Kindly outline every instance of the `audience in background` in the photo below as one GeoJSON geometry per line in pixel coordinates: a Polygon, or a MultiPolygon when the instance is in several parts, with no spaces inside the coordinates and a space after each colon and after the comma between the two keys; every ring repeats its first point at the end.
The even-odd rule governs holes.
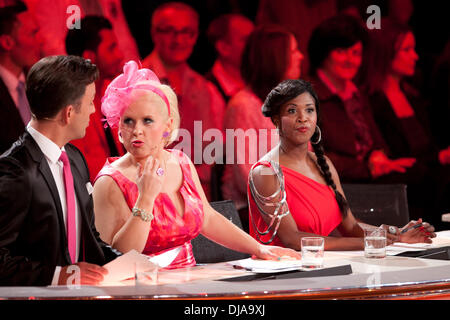
{"type": "Polygon", "coordinates": [[[24,0],[35,16],[38,24],[42,31],[43,42],[42,51],[43,56],[49,55],[66,54],[65,41],[67,33],[70,29],[75,27],[74,23],[79,19],[89,15],[103,16],[111,22],[114,34],[118,40],[118,44],[126,59],[139,59],[139,55],[135,39],[131,35],[128,24],[122,9],[122,0],[24,0]],[[76,16],[79,12],[80,16],[76,16]]]}
{"type": "Polygon", "coordinates": [[[162,5],[155,10],[152,16],[151,36],[155,46],[152,53],[144,59],[142,65],[154,71],[163,83],[169,84],[175,91],[180,102],[179,108],[181,119],[180,128],[185,130],[184,135],[181,131],[183,150],[189,155],[196,166],[203,188],[209,199],[211,168],[212,164],[204,163],[203,154],[204,148],[209,142],[204,141],[203,136],[204,132],[209,129],[223,130],[223,115],[225,107],[225,103],[217,88],[202,76],[189,67],[187,61],[192,52],[198,36],[198,14],[194,9],[186,4],[178,2],[170,2],[162,5]]]}
{"type": "Polygon", "coordinates": [[[299,49],[294,35],[278,25],[264,25],[256,28],[250,35],[242,56],[241,74],[247,86],[234,95],[227,105],[225,119],[225,128],[234,134],[226,137],[226,164],[222,184],[222,192],[225,199],[232,199],[240,213],[244,228],[248,229],[247,198],[247,192],[246,181],[251,167],[258,158],[269,150],[278,142],[273,123],[267,118],[263,117],[260,111],[263,99],[276,84],[285,79],[296,79],[300,77],[303,56],[299,49]]]}
{"type": "Polygon", "coordinates": [[[236,14],[227,14],[219,17],[212,21],[207,31],[208,37],[210,41],[214,46],[217,53],[217,58],[211,70],[207,73],[206,78],[214,84],[218,88],[226,102],[234,95],[245,86],[240,71],[242,54],[248,37],[254,28],[253,22],[244,16],[236,14]]]}
{"type": "Polygon", "coordinates": [[[307,45],[312,32],[322,21],[337,14],[338,4],[339,0],[298,0],[294,1],[290,0],[280,0],[276,1],[270,0],[260,0],[256,20],[256,25],[271,23],[282,26],[295,35],[300,50],[305,56],[302,65],[304,75],[309,71],[309,58],[307,55],[307,45]]]}
{"type": "Polygon", "coordinates": [[[412,0],[388,0],[388,17],[393,21],[398,24],[404,25],[405,26],[409,25],[411,17],[414,11],[414,4],[412,0]]]}
{"type": "Polygon", "coordinates": [[[355,18],[345,15],[339,15],[326,20],[315,29],[311,37],[308,48],[311,65],[311,79],[323,107],[321,128],[324,139],[324,149],[336,167],[343,182],[347,183],[352,182],[367,183],[396,172],[403,173],[414,164],[414,159],[408,158],[392,160],[388,157],[389,151],[373,119],[367,98],[356,86],[353,81],[360,67],[362,60],[363,49],[366,43],[366,33],[364,29],[355,18]]]}
{"type": "MultiPolygon", "coordinates": [[[[226,14],[218,17],[212,21],[208,28],[207,33],[210,42],[214,45],[217,55],[214,65],[205,77],[217,87],[226,102],[246,85],[241,76],[241,63],[242,53],[246,44],[248,37],[254,28],[253,22],[244,16],[237,14],[226,14]]],[[[211,192],[210,197],[212,201],[219,201],[224,199],[221,190],[221,182],[225,166],[225,153],[222,149],[222,159],[214,164],[211,173],[211,192]]]]}
{"type": "MultiPolygon", "coordinates": [[[[428,116],[429,103],[421,96],[420,92],[405,81],[405,79],[414,75],[416,64],[419,58],[415,50],[415,37],[411,29],[404,24],[399,24],[390,20],[383,20],[381,29],[370,31],[371,40],[367,52],[367,60],[363,68],[364,86],[368,93],[375,120],[386,142],[393,157],[414,157],[417,161],[408,173],[411,178],[408,185],[408,194],[422,200],[422,208],[428,214],[427,219],[435,224],[439,223],[440,215],[450,209],[443,207],[442,201],[450,197],[449,189],[450,179],[450,146],[440,150],[432,137],[428,116]]],[[[439,115],[444,116],[445,112],[439,115]]]]}
{"type": "Polygon", "coordinates": [[[24,131],[25,127],[31,119],[31,114],[28,101],[25,93],[26,87],[26,73],[31,66],[40,59],[40,45],[41,45],[39,28],[32,15],[23,2],[18,2],[15,4],[0,8],[0,126],[1,130],[0,139],[0,154],[10,148],[12,144],[24,131]]]}
{"type": "Polygon", "coordinates": [[[96,94],[94,102],[96,109],[95,113],[91,117],[91,121],[86,131],[86,135],[80,139],[71,142],[80,149],[85,157],[88,165],[91,179],[93,181],[105,162],[107,157],[123,155],[124,153],[123,147],[118,139],[117,132],[114,132],[107,126],[100,108],[102,98],[106,88],[113,78],[120,73],[123,62],[123,55],[119,48],[115,34],[113,32],[111,23],[106,18],[99,16],[87,16],[80,20],[83,28],[69,30],[66,39],[66,49],[68,54],[73,55],[77,55],[89,60],[96,64],[99,70],[99,78],[96,82],[96,94]]]}

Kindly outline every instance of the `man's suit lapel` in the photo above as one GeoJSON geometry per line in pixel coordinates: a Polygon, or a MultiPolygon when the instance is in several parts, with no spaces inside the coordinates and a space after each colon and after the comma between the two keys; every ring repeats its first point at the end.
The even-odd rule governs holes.
{"type": "Polygon", "coordinates": [[[54,178],[47,161],[44,155],[37,144],[28,132],[24,134],[24,140],[28,142],[27,144],[29,152],[32,157],[34,161],[39,163],[38,167],[48,186],[56,206],[60,224],[64,225],[63,221],[63,213],[61,205],[61,202],[56,184],[54,178]]]}
{"type": "MultiPolygon", "coordinates": [[[[38,168],[43,177],[46,182],[49,189],[54,202],[56,208],[56,212],[58,219],[60,236],[63,242],[61,243],[67,243],[67,239],[66,234],[62,208],[61,206],[61,202],[54,178],[47,161],[44,155],[40,149],[37,144],[27,131],[24,135],[24,139],[27,141],[28,149],[34,161],[38,162],[38,168]]],[[[69,257],[67,246],[62,246],[62,248],[66,248],[64,256],[66,260],[70,263],[70,255],[69,257]]]]}

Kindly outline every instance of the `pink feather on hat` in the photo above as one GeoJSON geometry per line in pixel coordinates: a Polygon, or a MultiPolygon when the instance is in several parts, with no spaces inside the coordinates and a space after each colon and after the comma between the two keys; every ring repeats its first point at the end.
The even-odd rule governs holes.
{"type": "Polygon", "coordinates": [[[138,64],[134,61],[131,60],[126,63],[123,68],[123,73],[118,76],[109,84],[101,101],[102,101],[101,109],[110,127],[117,127],[121,117],[126,109],[130,105],[131,99],[131,94],[134,89],[142,89],[151,91],[159,95],[167,105],[169,116],[170,114],[170,105],[166,96],[159,87],[161,83],[155,73],[149,69],[143,68],[139,69],[138,64]]]}

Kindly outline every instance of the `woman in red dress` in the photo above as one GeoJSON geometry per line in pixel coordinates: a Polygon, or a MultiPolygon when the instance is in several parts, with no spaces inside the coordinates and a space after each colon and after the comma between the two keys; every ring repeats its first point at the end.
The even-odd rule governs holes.
{"type": "MultiPolygon", "coordinates": [[[[319,100],[310,83],[302,80],[285,80],[272,90],[267,97],[262,108],[263,114],[270,118],[279,131],[280,143],[253,166],[249,176],[248,194],[250,213],[250,234],[263,243],[271,243],[300,250],[300,237],[316,235],[325,237],[325,250],[363,250],[363,230],[349,209],[335,168],[329,158],[325,156],[321,143],[321,132],[317,124],[319,112],[319,100]],[[279,216],[283,216],[277,228],[277,219],[272,219],[276,209],[279,216]],[[314,152],[309,151],[310,142],[314,152]]],[[[389,234],[389,241],[416,242],[431,242],[431,238],[435,236],[433,226],[423,222],[423,228],[413,229],[402,234],[400,228],[383,226],[387,229],[396,231],[389,234]]],[[[418,221],[411,221],[405,228],[422,222],[420,218],[418,221]]]]}
{"type": "Polygon", "coordinates": [[[169,268],[188,267],[196,264],[190,241],[200,233],[221,244],[237,251],[248,253],[262,259],[278,259],[284,255],[299,258],[299,254],[292,250],[260,244],[213,209],[209,204],[203,191],[196,171],[190,159],[182,151],[165,149],[176,137],[180,119],[178,111],[176,95],[170,87],[161,84],[155,74],[150,69],[140,69],[133,60],[124,65],[124,73],[118,76],[108,87],[102,100],[102,111],[111,127],[118,127],[120,138],[127,152],[124,156],[117,158],[109,158],[97,177],[93,192],[97,227],[102,239],[120,251],[125,253],[133,249],[147,255],[157,254],[178,247],[182,248],[169,268]]]}

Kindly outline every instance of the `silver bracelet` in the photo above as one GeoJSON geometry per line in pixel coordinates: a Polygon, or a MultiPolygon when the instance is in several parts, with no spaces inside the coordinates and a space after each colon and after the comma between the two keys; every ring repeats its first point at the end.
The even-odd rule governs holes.
{"type": "Polygon", "coordinates": [[[139,216],[143,221],[148,222],[152,221],[154,217],[152,213],[136,207],[135,206],[132,210],[133,217],[134,216],[139,216]]]}

